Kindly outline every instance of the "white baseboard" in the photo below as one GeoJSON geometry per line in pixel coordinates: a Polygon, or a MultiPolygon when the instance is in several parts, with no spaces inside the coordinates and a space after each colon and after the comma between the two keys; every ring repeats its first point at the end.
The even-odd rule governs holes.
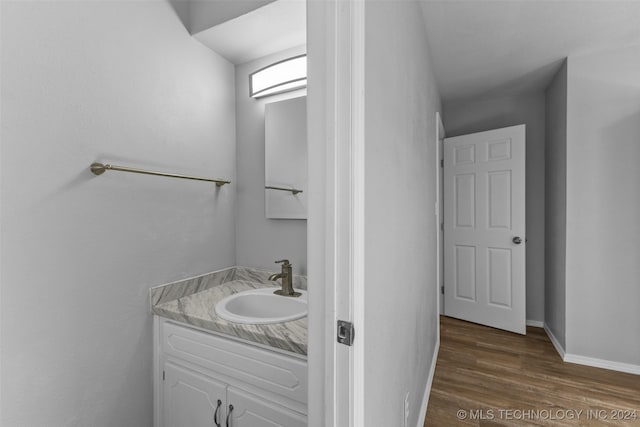
{"type": "Polygon", "coordinates": [[[526,325],[529,326],[541,328],[544,328],[544,323],[543,321],[533,320],[526,320],[526,325]]]}
{"type": "Polygon", "coordinates": [[[640,365],[637,365],[620,362],[612,361],[568,353],[562,347],[547,325],[544,325],[544,329],[555,348],[564,362],[578,364],[593,367],[640,375],[640,365]]]}
{"type": "Polygon", "coordinates": [[[628,373],[633,374],[640,375],[640,365],[628,364],[629,363],[618,362],[572,354],[566,353],[563,360],[566,362],[571,363],[606,369],[628,373]]]}
{"type": "Polygon", "coordinates": [[[432,385],[435,373],[436,366],[440,343],[440,338],[438,333],[438,338],[435,346],[430,370],[427,382],[423,396],[423,399],[419,415],[417,427],[422,427],[425,421],[429,398],[432,385]]]}
{"type": "Polygon", "coordinates": [[[548,325],[544,324],[543,326],[545,331],[556,350],[559,354],[563,361],[565,360],[565,350],[555,336],[551,331],[548,325]]]}

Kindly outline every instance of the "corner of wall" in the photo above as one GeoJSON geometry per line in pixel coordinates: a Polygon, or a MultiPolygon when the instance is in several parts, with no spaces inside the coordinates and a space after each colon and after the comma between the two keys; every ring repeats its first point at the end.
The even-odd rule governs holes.
{"type": "Polygon", "coordinates": [[[307,274],[307,221],[299,219],[269,219],[265,217],[265,198],[264,191],[265,169],[265,135],[264,108],[266,104],[307,95],[305,89],[285,93],[259,99],[249,98],[249,77],[250,73],[272,63],[307,51],[306,45],[291,48],[235,66],[235,116],[237,192],[236,200],[235,245],[235,264],[260,268],[273,268],[273,261],[279,257],[290,259],[297,274],[307,274]]]}
{"type": "Polygon", "coordinates": [[[555,336],[548,325],[545,322],[544,327],[544,329],[552,344],[560,356],[563,361],[564,361],[565,357],[565,349],[559,341],[555,336]]]}
{"type": "Polygon", "coordinates": [[[186,30],[191,35],[191,1],[179,0],[168,0],[168,4],[172,7],[178,18],[179,18],[186,30]]]}

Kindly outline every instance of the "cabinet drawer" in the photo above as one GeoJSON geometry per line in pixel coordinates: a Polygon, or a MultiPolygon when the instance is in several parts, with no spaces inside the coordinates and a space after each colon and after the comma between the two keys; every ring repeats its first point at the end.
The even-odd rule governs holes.
{"type": "Polygon", "coordinates": [[[163,322],[161,330],[162,350],[167,354],[252,385],[302,403],[306,405],[308,384],[307,379],[307,365],[304,361],[289,357],[241,343],[215,336],[167,322],[163,322]]]}

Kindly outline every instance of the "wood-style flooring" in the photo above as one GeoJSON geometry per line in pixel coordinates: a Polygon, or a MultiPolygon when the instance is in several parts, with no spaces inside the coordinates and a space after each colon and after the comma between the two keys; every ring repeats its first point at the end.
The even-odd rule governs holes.
{"type": "Polygon", "coordinates": [[[424,426],[444,427],[462,426],[640,426],[640,376],[563,362],[542,328],[528,327],[526,336],[511,333],[447,317],[441,317],[441,343],[424,426]]]}

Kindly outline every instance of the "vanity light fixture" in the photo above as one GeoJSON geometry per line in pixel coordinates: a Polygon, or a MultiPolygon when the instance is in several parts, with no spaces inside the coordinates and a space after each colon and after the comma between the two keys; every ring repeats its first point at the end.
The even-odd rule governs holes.
{"type": "Polygon", "coordinates": [[[259,98],[267,96],[305,88],[307,84],[307,58],[306,54],[302,54],[274,63],[252,73],[249,77],[249,85],[250,97],[255,98],[259,98]]]}

